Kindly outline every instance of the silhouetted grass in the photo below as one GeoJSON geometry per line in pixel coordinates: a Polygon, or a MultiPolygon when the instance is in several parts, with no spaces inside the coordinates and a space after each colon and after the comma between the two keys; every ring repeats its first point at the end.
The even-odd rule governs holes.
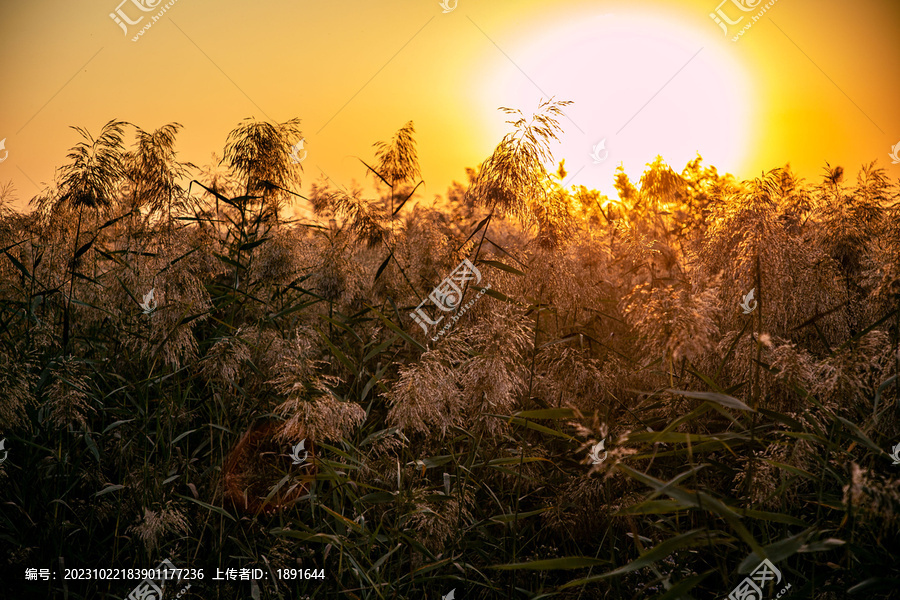
{"type": "Polygon", "coordinates": [[[780,569],[795,598],[891,597],[898,583],[900,478],[888,450],[900,440],[897,381],[900,365],[900,236],[896,186],[875,166],[864,167],[852,187],[830,166],[820,184],[805,184],[784,168],[742,183],[694,160],[679,174],[659,160],[646,168],[639,190],[619,171],[614,200],[594,190],[562,188],[566,170],[544,171],[563,103],[547,102],[534,118],[512,120],[513,131],[468,182],[431,205],[417,198],[419,170],[410,122],[365,165],[381,192],[375,197],[318,183],[308,198],[298,197],[299,167],[287,160],[300,125],[244,123],[229,136],[223,171],[176,162],[173,123],[125,148],[120,121],[73,149],[58,185],[42,194],[29,215],[0,211],[0,423],[10,457],[0,467],[0,558],[18,597],[123,598],[137,581],[22,582],[25,568],[153,567],[166,557],[181,568],[263,568],[269,578],[256,584],[196,582],[183,598],[439,598],[455,587],[457,598],[724,598],[764,556],[780,569]],[[489,283],[492,287],[435,343],[408,315],[464,257],[475,261],[484,279],[467,287],[463,305],[489,283]],[[278,568],[324,569],[325,579],[273,581],[278,568]],[[293,466],[287,454],[302,438],[313,451],[306,466],[293,466]],[[314,221],[291,220],[290,205],[313,209],[314,221]],[[589,465],[588,450],[604,439],[605,461],[589,465]],[[737,305],[752,288],[759,305],[748,315],[737,305]],[[152,288],[159,305],[145,312],[139,304],[152,288]]]}

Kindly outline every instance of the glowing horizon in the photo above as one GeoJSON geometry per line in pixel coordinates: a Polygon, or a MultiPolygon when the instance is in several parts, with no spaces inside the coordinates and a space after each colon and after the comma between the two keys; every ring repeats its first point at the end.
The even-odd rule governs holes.
{"type": "MultiPolygon", "coordinates": [[[[409,119],[415,122],[426,200],[465,180],[465,168],[479,166],[508,130],[500,105],[532,113],[541,97],[573,100],[559,144],[553,147],[555,162],[565,158],[571,181],[612,195],[612,173],[620,163],[634,181],[657,154],[678,171],[699,152],[705,163],[744,180],[789,162],[801,177],[816,178],[827,160],[852,172],[874,159],[895,179],[900,173],[887,154],[900,139],[900,121],[893,104],[900,91],[900,64],[891,60],[900,23],[900,5],[865,0],[850,10],[834,0],[812,6],[792,0],[779,0],[735,43],[710,17],[718,2],[708,0],[605,2],[535,0],[486,2],[461,0],[449,14],[436,2],[347,3],[342,12],[319,5],[284,5],[269,1],[250,7],[228,0],[211,5],[193,0],[177,0],[137,42],[130,41],[140,26],[128,26],[129,35],[108,15],[117,9],[117,1],[95,0],[86,8],[37,2],[2,7],[6,94],[0,129],[8,154],[0,166],[0,184],[14,183],[20,207],[41,191],[79,138],[68,126],[80,126],[93,133],[113,117],[152,130],[174,121],[183,125],[176,144],[179,160],[204,166],[213,153],[221,155],[227,133],[246,117],[282,122],[299,116],[305,137],[304,190],[324,173],[342,187],[366,178],[358,157],[369,160],[374,142],[387,139],[409,119]],[[595,165],[589,153],[604,138],[609,157],[595,165]]],[[[729,2],[721,8],[734,18],[739,14],[729,2]]]]}
{"type": "Polygon", "coordinates": [[[733,58],[704,51],[711,41],[687,26],[660,19],[629,15],[604,14],[588,19],[558,25],[517,52],[517,69],[506,69],[505,78],[486,70],[483,90],[489,104],[522,97],[528,106],[536,106],[547,89],[558,90],[558,98],[574,100],[561,124],[565,130],[556,149],[559,158],[565,158],[569,184],[608,189],[618,165],[636,182],[646,165],[658,155],[679,170],[699,153],[706,163],[727,171],[741,168],[747,149],[745,145],[750,135],[747,125],[751,118],[748,77],[733,58]],[[614,63],[603,58],[614,56],[617,49],[621,54],[614,63]],[[593,149],[603,141],[604,148],[591,157],[593,149]],[[589,57],[584,63],[574,61],[578,56],[589,57]],[[532,73],[533,77],[523,77],[522,72],[532,73]]]}

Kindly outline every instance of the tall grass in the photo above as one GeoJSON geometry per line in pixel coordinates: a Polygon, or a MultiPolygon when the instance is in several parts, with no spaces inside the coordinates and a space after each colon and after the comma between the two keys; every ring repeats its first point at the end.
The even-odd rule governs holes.
{"type": "Polygon", "coordinates": [[[163,558],[208,572],[182,598],[438,598],[455,588],[457,598],[724,598],[764,556],[780,569],[795,598],[890,598],[898,584],[900,477],[887,452],[900,438],[897,377],[900,370],[900,237],[896,184],[873,164],[863,168],[852,186],[830,165],[819,183],[805,184],[786,168],[740,183],[695,159],[679,173],[660,160],[648,166],[638,187],[619,171],[615,199],[585,188],[564,188],[565,166],[546,171],[564,103],[550,101],[530,118],[515,112],[511,132],[469,180],[430,204],[417,196],[420,175],[411,122],[362,163],[377,185],[374,197],[321,182],[302,198],[298,166],[287,160],[300,123],[242,123],[228,136],[222,165],[202,168],[176,161],[176,123],[149,134],[138,129],[132,150],[123,145],[124,123],[111,121],[96,139],[84,131],[56,185],[43,192],[28,215],[0,209],[0,429],[10,456],[0,467],[0,561],[18,597],[122,598],[136,581],[22,582],[25,568],[156,566],[163,558]],[[463,304],[489,283],[491,288],[436,343],[408,315],[463,258],[473,259],[485,278],[467,289],[463,304]],[[263,568],[265,581],[210,582],[216,568],[263,568]],[[278,568],[324,569],[325,579],[275,581],[278,568]],[[291,465],[289,449],[303,439],[311,450],[308,465],[291,465]],[[292,202],[317,213],[312,223],[291,219],[292,202]],[[604,439],[608,458],[592,466],[587,450],[604,439]],[[737,305],[752,287],[760,303],[748,316],[737,305]],[[152,289],[159,304],[145,312],[139,302],[152,289]]]}

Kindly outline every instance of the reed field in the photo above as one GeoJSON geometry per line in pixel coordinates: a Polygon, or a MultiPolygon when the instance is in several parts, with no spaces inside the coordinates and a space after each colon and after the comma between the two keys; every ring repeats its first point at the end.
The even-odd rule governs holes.
{"type": "Polygon", "coordinates": [[[114,119],[98,130],[76,129],[82,140],[57,161],[57,178],[22,211],[12,210],[16,190],[0,188],[0,433],[8,456],[0,465],[0,561],[7,598],[125,599],[138,581],[100,577],[22,582],[25,569],[151,568],[163,561],[207,573],[184,590],[170,581],[165,598],[234,600],[359,599],[725,599],[766,558],[779,572],[762,596],[805,599],[900,598],[900,466],[890,455],[900,440],[900,188],[876,162],[852,169],[825,163],[818,178],[803,181],[784,165],[742,182],[697,158],[682,167],[656,159],[635,182],[620,169],[613,191],[566,185],[567,166],[552,154],[567,102],[546,99],[535,112],[504,109],[509,129],[490,156],[444,193],[424,192],[412,121],[384,141],[365,140],[357,186],[322,178],[302,194],[300,184],[315,179],[291,153],[303,133],[300,120],[238,122],[209,167],[179,162],[177,122],[151,132],[114,119]],[[436,305],[435,292],[464,264],[472,266],[451,311],[436,305]],[[210,581],[217,569],[264,574],[225,583],[210,581]]]}

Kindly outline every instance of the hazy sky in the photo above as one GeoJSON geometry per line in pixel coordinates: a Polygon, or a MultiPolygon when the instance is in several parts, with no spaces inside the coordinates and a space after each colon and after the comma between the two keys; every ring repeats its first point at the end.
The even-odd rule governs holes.
{"type": "Polygon", "coordinates": [[[2,92],[0,184],[12,181],[24,202],[50,182],[78,137],[71,124],[94,132],[114,117],[151,130],[173,121],[184,125],[177,142],[180,160],[204,165],[221,152],[228,132],[246,117],[279,121],[300,117],[305,140],[304,187],[324,173],[342,186],[366,176],[356,157],[371,160],[373,142],[387,139],[409,119],[415,122],[426,197],[444,193],[452,180],[465,181],[465,168],[479,165],[507,131],[500,105],[531,112],[542,97],[574,100],[561,124],[566,131],[554,154],[566,159],[571,181],[612,194],[612,173],[619,163],[634,177],[658,154],[679,171],[698,151],[706,162],[744,179],[789,162],[803,176],[817,179],[826,160],[855,173],[861,164],[875,160],[898,178],[900,164],[891,165],[890,148],[900,142],[900,3],[895,0],[778,0],[769,8],[760,0],[728,0],[719,6],[717,0],[461,0],[446,14],[437,0],[360,1],[178,0],[137,40],[131,40],[167,3],[154,0],[91,0],[63,3],[45,0],[0,4],[0,56],[2,92]],[[127,33],[109,16],[118,8],[132,22],[127,33]],[[717,10],[730,21],[727,35],[709,15],[717,10]],[[735,43],[731,38],[750,22],[752,26],[735,43]]]}

